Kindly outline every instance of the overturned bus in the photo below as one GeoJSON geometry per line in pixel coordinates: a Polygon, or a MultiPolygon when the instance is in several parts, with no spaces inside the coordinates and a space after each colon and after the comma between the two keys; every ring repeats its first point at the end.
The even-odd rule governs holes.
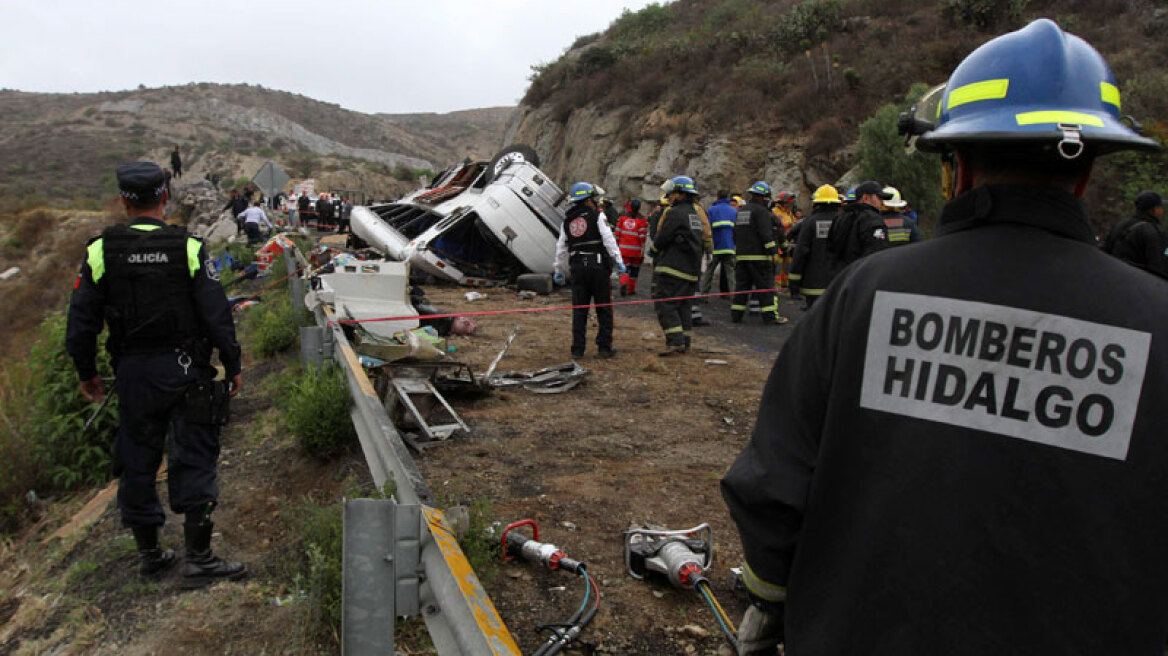
{"type": "Polygon", "coordinates": [[[564,215],[565,193],[538,168],[538,158],[530,147],[516,145],[501,151],[491,162],[466,160],[438,174],[429,186],[417,190],[393,203],[353,208],[351,229],[356,236],[391,259],[409,262],[415,267],[438,278],[473,286],[500,284],[528,273],[551,274],[556,243],[564,215]]]}

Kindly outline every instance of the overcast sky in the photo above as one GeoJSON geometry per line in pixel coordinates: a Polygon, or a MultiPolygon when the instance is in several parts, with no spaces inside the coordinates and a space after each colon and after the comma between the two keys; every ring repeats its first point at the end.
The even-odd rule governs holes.
{"type": "Polygon", "coordinates": [[[363,112],[432,112],[516,104],[525,90],[531,65],[554,60],[579,36],[604,29],[626,8],[636,10],[650,3],[645,0],[590,0],[586,2],[551,0],[340,0],[308,4],[293,1],[245,0],[132,1],[128,0],[0,0],[0,88],[45,92],[89,92],[184,84],[188,82],[250,83],[298,93],[363,112]]]}

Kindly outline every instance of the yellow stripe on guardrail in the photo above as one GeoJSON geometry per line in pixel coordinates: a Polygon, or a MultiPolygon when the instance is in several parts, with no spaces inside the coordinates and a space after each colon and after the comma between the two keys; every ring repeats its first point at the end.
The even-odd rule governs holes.
{"type": "Polygon", "coordinates": [[[439,509],[423,506],[422,511],[434,540],[441,552],[463,595],[472,608],[474,619],[494,654],[521,656],[521,652],[490,599],[486,594],[460,547],[452,531],[445,521],[444,515],[439,509]]]}

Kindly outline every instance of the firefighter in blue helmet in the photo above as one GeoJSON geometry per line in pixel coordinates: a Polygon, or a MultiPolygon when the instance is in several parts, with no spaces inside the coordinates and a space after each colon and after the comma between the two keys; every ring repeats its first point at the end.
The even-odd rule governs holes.
{"type": "MultiPolygon", "coordinates": [[[[696,204],[699,193],[693,179],[686,176],[678,176],[671,179],[664,187],[669,206],[662,217],[649,249],[654,259],[651,295],[654,300],[693,296],[699,279],[705,236],[704,224],[696,204]]],[[[658,355],[667,356],[686,353],[692,344],[692,300],[660,300],[653,305],[665,336],[666,349],[658,355]]]]}
{"type": "Polygon", "coordinates": [[[576,182],[569,190],[570,205],[561,227],[556,249],[554,268],[555,283],[563,285],[569,275],[571,279],[573,312],[571,353],[574,358],[581,358],[585,352],[588,305],[599,304],[596,310],[599,327],[596,339],[599,357],[612,357],[617,353],[613,346],[613,310],[611,306],[610,274],[614,264],[622,275],[627,272],[619,248],[612,232],[598,206],[598,200],[604,192],[588,182],[576,182]]]}
{"type": "Polygon", "coordinates": [[[735,232],[736,253],[736,292],[731,305],[731,320],[735,323],[741,322],[747,309],[749,291],[754,290],[749,296],[759,304],[764,324],[769,325],[785,324],[789,320],[778,313],[778,301],[775,292],[775,262],[777,258],[778,248],[774,215],[767,207],[772,191],[767,183],[758,180],[748,189],[749,201],[737,211],[735,232]]]}
{"type": "Polygon", "coordinates": [[[1081,202],[1095,158],[1117,150],[1159,148],[1120,120],[1120,92],[1105,61],[1090,45],[1044,19],[981,45],[956,68],[936,106],[926,103],[900,123],[921,150],[941,153],[948,197],[932,239],[907,248],[884,249],[857,261],[839,275],[785,343],[765,387],[752,439],[722,480],[723,495],[742,538],[745,584],[756,599],[739,626],[740,653],[772,653],[785,636],[787,653],[832,656],[847,654],[1161,654],[1168,634],[1168,407],[1168,285],[1098,250],[1081,202]]]}
{"type": "Polygon", "coordinates": [[[167,199],[163,171],[153,163],[137,162],[117,167],[117,181],[130,222],[111,227],[89,242],[69,306],[66,346],[80,377],[82,394],[91,401],[100,402],[106,392],[96,369],[96,340],[105,323],[109,328],[108,348],[114,360],[120,419],[113,455],[115,473],[119,476],[118,503],[123,524],[132,530],[138,548],[140,575],[157,576],[176,562],[174,552],[160,547],[159,530],[166,519],[154,485],[164,451],[168,453],[168,497],[172,511],[184,515],[186,550],[182,587],[195,588],[222,579],[239,579],[247,573],[244,564],[226,561],[212,554],[210,543],[214,525],[210,515],[218,503],[217,470],[220,428],[227,418],[227,399],[241,390],[241,353],[226,297],[202,242],[181,228],[163,224],[162,211],[167,199]],[[218,382],[211,361],[212,349],[217,349],[227,380],[218,382]]]}

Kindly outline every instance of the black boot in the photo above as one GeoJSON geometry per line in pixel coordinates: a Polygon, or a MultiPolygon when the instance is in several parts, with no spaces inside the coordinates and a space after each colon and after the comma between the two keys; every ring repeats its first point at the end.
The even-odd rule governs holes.
{"type": "Polygon", "coordinates": [[[207,521],[204,525],[188,523],[184,525],[186,544],[186,556],[183,571],[182,589],[195,589],[203,587],[220,580],[239,580],[247,575],[246,565],[238,562],[230,562],[213,555],[210,546],[213,524],[207,521]]]}
{"type": "Polygon", "coordinates": [[[159,527],[133,527],[132,529],[139,555],[139,575],[146,577],[155,577],[173,565],[176,560],[175,551],[169,549],[164,550],[159,547],[159,527]]]}

